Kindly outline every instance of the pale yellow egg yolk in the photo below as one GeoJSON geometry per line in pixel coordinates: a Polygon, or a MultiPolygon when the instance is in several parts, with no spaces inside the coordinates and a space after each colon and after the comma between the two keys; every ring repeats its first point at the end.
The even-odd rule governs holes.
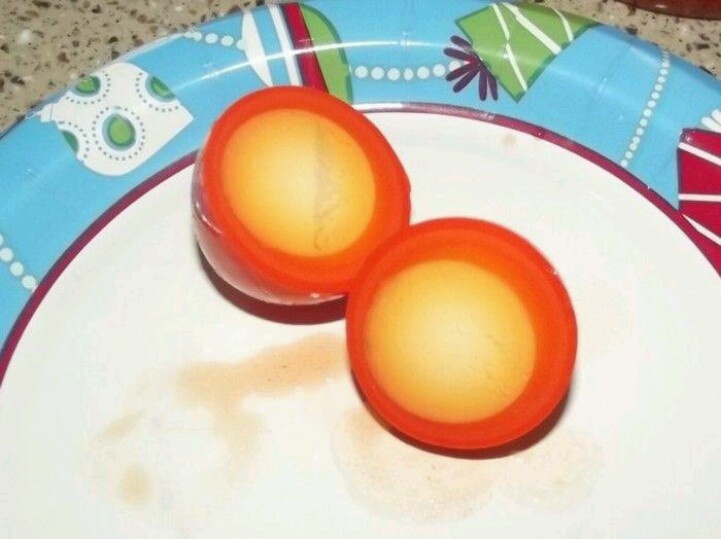
{"type": "Polygon", "coordinates": [[[490,417],[508,407],[524,390],[533,372],[536,351],[535,334],[529,314],[514,290],[496,275],[469,263],[444,259],[411,266],[386,281],[378,291],[368,314],[365,338],[369,365],[375,379],[385,393],[402,408],[424,419],[447,423],[466,423],[490,417]]]}
{"type": "Polygon", "coordinates": [[[328,256],[348,248],[362,235],[372,218],[376,193],[372,169],[363,149],[346,131],[334,122],[319,115],[300,110],[282,109],[259,114],[240,125],[229,140],[221,163],[222,185],[232,212],[262,244],[289,254],[310,257],[328,256]]]}

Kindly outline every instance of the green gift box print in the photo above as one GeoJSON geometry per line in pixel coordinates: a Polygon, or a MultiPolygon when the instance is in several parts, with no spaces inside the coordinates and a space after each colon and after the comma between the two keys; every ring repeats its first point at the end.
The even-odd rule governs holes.
{"type": "Polygon", "coordinates": [[[578,16],[563,13],[555,9],[533,4],[514,4],[504,2],[491,5],[455,21],[470,41],[472,48],[498,82],[515,101],[520,101],[549,64],[582,34],[597,23],[578,16]]]}

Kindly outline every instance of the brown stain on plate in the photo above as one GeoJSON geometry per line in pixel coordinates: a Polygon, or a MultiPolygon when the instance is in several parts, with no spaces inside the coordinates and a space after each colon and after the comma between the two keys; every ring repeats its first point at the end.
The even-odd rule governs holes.
{"type": "Polygon", "coordinates": [[[512,148],[516,146],[517,144],[517,138],[515,134],[511,133],[506,133],[503,137],[501,142],[503,147],[506,148],[512,148]]]}
{"type": "Polygon", "coordinates": [[[96,439],[101,442],[110,443],[119,441],[130,435],[137,425],[145,413],[141,411],[126,414],[110,422],[98,432],[96,439]]]}
{"type": "MultiPolygon", "coordinates": [[[[163,378],[164,388],[159,395],[150,384],[138,402],[100,429],[90,441],[88,460],[100,465],[93,478],[102,489],[128,509],[172,515],[201,503],[215,507],[238,496],[234,484],[252,468],[253,459],[261,449],[262,418],[244,404],[249,396],[281,397],[318,388],[349,373],[344,338],[333,334],[316,334],[287,345],[272,347],[237,362],[208,362],[189,365],[163,378]],[[217,461],[177,482],[173,478],[177,473],[165,453],[164,437],[179,435],[182,450],[188,430],[202,452],[220,451],[217,461]],[[207,422],[204,430],[196,431],[192,422],[201,417],[207,422]],[[169,498],[181,504],[177,508],[156,505],[169,498]],[[187,426],[184,418],[194,418],[187,426]]],[[[458,520],[480,512],[491,497],[498,496],[539,511],[566,507],[586,499],[602,465],[600,449],[592,438],[570,429],[557,429],[528,449],[499,458],[469,458],[426,451],[399,438],[362,406],[342,414],[331,436],[335,464],[352,498],[370,512],[394,519],[422,524],[458,520]]]]}
{"type": "Polygon", "coordinates": [[[250,358],[234,363],[199,363],[183,369],[178,375],[178,390],[182,402],[192,405],[199,405],[212,409],[221,408],[250,394],[285,394],[297,388],[314,388],[344,372],[347,364],[345,357],[345,340],[336,335],[326,334],[318,334],[300,340],[289,345],[271,347],[250,358]]]}
{"type": "Polygon", "coordinates": [[[495,496],[509,499],[519,505],[543,511],[561,509],[580,503],[587,498],[603,464],[599,447],[591,437],[574,430],[561,429],[523,451],[496,458],[467,458],[431,452],[407,443],[395,435],[364,407],[346,413],[335,429],[333,446],[338,467],[351,495],[372,512],[399,520],[426,522],[457,520],[481,511],[485,503],[495,496]]]}
{"type": "Polygon", "coordinates": [[[560,429],[537,444],[523,451],[510,456],[504,464],[504,481],[500,486],[504,494],[520,505],[534,507],[541,509],[563,509],[577,504],[588,498],[603,465],[603,460],[600,447],[590,436],[579,431],[567,429],[560,429]]]}
{"type": "MultiPolygon", "coordinates": [[[[258,414],[245,408],[245,398],[254,395],[277,397],[291,395],[300,390],[314,390],[348,372],[345,341],[340,335],[316,334],[286,345],[268,348],[255,355],[233,362],[210,362],[196,363],[164,375],[142,381],[139,389],[131,393],[132,405],[102,427],[88,440],[84,461],[91,485],[132,510],[151,510],[150,503],[170,499],[187,506],[186,500],[213,500],[213,504],[229,497],[238,481],[247,477],[260,446],[260,435],[264,426],[258,414]],[[216,460],[204,461],[204,455],[192,453],[207,445],[203,453],[217,452],[216,460]],[[174,471],[179,457],[185,468],[174,471]],[[186,447],[186,439],[193,444],[194,449],[186,447]],[[194,413],[199,410],[205,411],[206,417],[194,413]],[[196,491],[191,497],[188,488],[196,491]]],[[[173,508],[155,507],[165,513],[173,508]]]]}
{"type": "Polygon", "coordinates": [[[137,507],[145,504],[149,499],[152,493],[152,489],[150,477],[147,471],[140,464],[133,464],[126,468],[121,477],[118,486],[117,492],[119,499],[128,505],[137,507]]]}
{"type": "Polygon", "coordinates": [[[213,420],[215,433],[224,441],[231,452],[247,441],[250,435],[257,434],[258,420],[243,410],[243,398],[252,395],[282,396],[298,389],[314,389],[335,378],[347,370],[345,340],[336,335],[318,334],[300,340],[290,345],[271,347],[248,359],[235,363],[200,363],[183,369],[178,375],[176,388],[180,400],[185,406],[199,407],[209,412],[213,420]]]}
{"type": "Polygon", "coordinates": [[[397,519],[418,522],[445,521],[459,519],[474,513],[488,500],[492,492],[494,477],[484,462],[441,455],[423,450],[407,443],[393,435],[364,408],[359,408],[348,413],[337,426],[333,442],[337,464],[353,497],[374,512],[397,519]]]}

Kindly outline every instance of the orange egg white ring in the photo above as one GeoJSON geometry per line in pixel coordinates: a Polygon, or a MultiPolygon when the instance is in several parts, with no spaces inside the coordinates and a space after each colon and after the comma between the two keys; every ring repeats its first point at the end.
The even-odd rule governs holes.
{"type": "MultiPolygon", "coordinates": [[[[378,245],[408,225],[410,217],[410,187],[407,176],[399,159],[380,131],[363,115],[344,102],[319,90],[297,87],[274,87],[245,96],[226,110],[214,125],[198,160],[193,187],[195,229],[202,250],[215,270],[234,287],[258,299],[275,303],[318,303],[347,293],[365,259],[378,245]],[[223,165],[229,145],[237,131],[256,119],[278,111],[301,111],[341,129],[362,151],[368,164],[375,193],[367,224],[352,243],[337,251],[310,256],[278,248],[263,241],[249,224],[239,217],[224,182],[223,165]]],[[[281,162],[286,156],[280,151],[276,158],[281,162]]],[[[279,204],[288,204],[289,200],[279,200],[279,204]]],[[[272,176],[258,181],[273,181],[272,176]]],[[[244,162],[253,162],[252,154],[244,162]]],[[[269,154],[264,150],[266,160],[269,154]]]]}
{"type": "MultiPolygon", "coordinates": [[[[347,312],[347,341],[352,369],[358,385],[372,409],[395,429],[418,442],[446,449],[477,450],[503,446],[521,437],[540,425],[564,399],[571,381],[577,351],[577,324],[570,297],[554,268],[529,242],[505,228],[483,221],[461,218],[450,218],[430,221],[407,228],[379,248],[366,262],[349,297],[347,312]],[[421,299],[425,295],[442,299],[442,290],[456,290],[441,280],[405,294],[412,306],[406,309],[401,303],[404,297],[389,292],[416,268],[434,268],[450,261],[450,268],[477,268],[478,290],[487,290],[498,298],[514,298],[522,310],[505,309],[510,300],[460,296],[452,302],[471,305],[468,312],[474,312],[474,304],[491,322],[495,311],[513,313],[511,320],[528,321],[533,344],[517,347],[514,334],[496,336],[509,353],[525,354],[532,350],[532,367],[508,402],[495,400],[487,406],[477,404],[498,388],[487,386],[487,391],[475,391],[479,384],[487,383],[482,375],[474,377],[473,370],[462,371],[460,380],[447,380],[454,366],[443,363],[458,356],[457,350],[447,349],[447,357],[438,358],[438,367],[429,366],[411,356],[406,348],[413,347],[412,329],[398,317],[405,316],[425,320],[425,330],[416,336],[424,344],[411,354],[434,349],[432,338],[452,340],[443,324],[442,313],[438,313],[438,330],[434,337],[434,307],[421,299]],[[457,401],[455,394],[441,391],[456,387],[463,393],[466,373],[470,373],[472,393],[466,393],[467,411],[457,401]],[[381,325],[375,328],[380,307],[390,293],[393,301],[383,314],[381,325]],[[440,397],[426,384],[437,376],[440,397]],[[378,339],[392,341],[386,348],[378,339]],[[444,398],[448,400],[448,409],[444,410],[444,398]],[[493,410],[485,416],[483,410],[493,410]],[[393,333],[397,329],[406,334],[393,333]]],[[[497,355],[495,370],[506,368],[500,360],[517,361],[513,355],[497,355]]]]}

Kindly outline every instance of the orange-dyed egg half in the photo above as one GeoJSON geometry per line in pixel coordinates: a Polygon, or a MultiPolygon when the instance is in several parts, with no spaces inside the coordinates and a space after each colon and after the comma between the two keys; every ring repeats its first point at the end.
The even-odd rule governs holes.
{"type": "Polygon", "coordinates": [[[525,239],[498,225],[471,219],[454,218],[429,221],[406,229],[378,249],[365,264],[349,297],[347,316],[348,347],[354,375],[370,406],[387,422],[406,435],[425,444],[451,449],[474,450],[502,446],[534,430],[559,404],[569,388],[577,347],[577,327],[571,301],[558,275],[544,257],[525,239]]]}
{"type": "Polygon", "coordinates": [[[363,115],[341,100],[315,89],[292,87],[276,87],[250,94],[233,104],[214,125],[198,160],[193,187],[195,227],[201,249],[216,272],[231,285],[254,298],[270,303],[293,304],[319,303],[346,294],[365,260],[378,245],[408,225],[410,216],[410,189],[407,176],[398,158],[379,130],[363,115]]]}

